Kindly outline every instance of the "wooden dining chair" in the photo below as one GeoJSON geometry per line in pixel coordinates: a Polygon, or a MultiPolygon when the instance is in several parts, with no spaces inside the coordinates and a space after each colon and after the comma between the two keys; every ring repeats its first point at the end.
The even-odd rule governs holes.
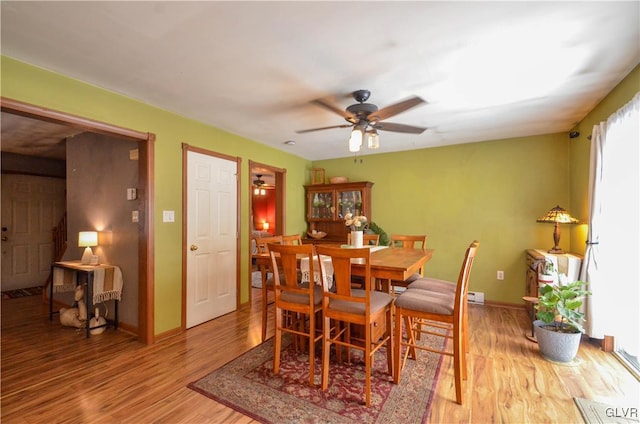
{"type": "MultiPolygon", "coordinates": [[[[418,248],[424,250],[426,249],[427,235],[402,235],[394,234],[390,236],[390,247],[395,248],[407,248],[411,249],[418,248]]],[[[403,281],[393,280],[389,281],[389,291],[392,292],[395,286],[407,288],[406,287],[418,278],[423,277],[424,270],[422,267],[418,272],[413,274],[403,281]]]]}
{"type": "Polygon", "coordinates": [[[289,245],[302,245],[302,239],[300,234],[292,234],[290,235],[282,235],[282,244],[289,245]]]}
{"type": "MultiPolygon", "coordinates": [[[[379,245],[379,241],[380,235],[375,233],[363,233],[363,245],[366,246],[372,245],[377,246],[379,245]]],[[[347,233],[347,244],[351,244],[351,232],[347,233]]]]}
{"type": "MultiPolygon", "coordinates": [[[[270,265],[264,265],[260,267],[261,277],[261,286],[262,298],[261,302],[262,306],[262,322],[261,341],[264,342],[266,336],[268,309],[268,293],[273,291],[273,271],[270,265]]],[[[256,247],[258,254],[269,254],[268,245],[271,244],[282,244],[282,236],[272,236],[268,237],[256,238],[256,247]]]]}
{"type": "Polygon", "coordinates": [[[465,318],[467,305],[468,282],[472,265],[479,245],[479,241],[473,241],[466,251],[457,282],[455,292],[440,290],[435,285],[431,290],[424,285],[421,289],[412,284],[395,299],[394,360],[394,381],[397,385],[400,381],[400,374],[409,354],[417,361],[417,350],[424,350],[452,356],[453,360],[456,395],[456,403],[463,404],[462,381],[467,379],[466,355],[468,348],[468,322],[465,318]],[[422,343],[417,343],[419,334],[428,334],[453,339],[453,350],[447,349],[445,342],[442,349],[433,348],[422,343]],[[402,325],[404,321],[407,341],[403,341],[402,325]],[[402,346],[406,347],[403,355],[402,346]],[[440,331],[435,331],[428,328],[434,328],[440,331]]]}
{"type": "Polygon", "coordinates": [[[326,391],[328,386],[330,347],[334,344],[338,353],[345,346],[348,353],[351,348],[364,351],[365,373],[365,403],[368,408],[371,404],[371,371],[374,355],[382,346],[386,346],[388,371],[392,376],[393,368],[391,328],[392,324],[392,306],[393,298],[387,293],[371,290],[371,264],[370,260],[371,250],[367,248],[344,249],[337,247],[317,245],[316,252],[320,255],[327,255],[332,259],[335,292],[324,288],[322,305],[323,317],[323,349],[322,390],[326,391]],[[365,265],[365,289],[355,289],[351,288],[351,264],[354,260],[365,265]],[[362,333],[359,337],[352,329],[352,325],[361,326],[362,333]],[[331,321],[340,323],[332,333],[331,321]]]}
{"type": "Polygon", "coordinates": [[[292,334],[294,338],[299,335],[308,339],[309,367],[309,385],[314,386],[315,354],[315,344],[323,338],[322,330],[316,327],[316,317],[322,310],[322,286],[313,283],[301,284],[299,278],[298,261],[303,257],[308,258],[310,275],[314,275],[314,249],[312,244],[298,245],[270,244],[269,249],[271,264],[274,273],[275,315],[275,333],[273,370],[274,374],[278,374],[280,369],[282,339],[283,331],[292,334]]]}

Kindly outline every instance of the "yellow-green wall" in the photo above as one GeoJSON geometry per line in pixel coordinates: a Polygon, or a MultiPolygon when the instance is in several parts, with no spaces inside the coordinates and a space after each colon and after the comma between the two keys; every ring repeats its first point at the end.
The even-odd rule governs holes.
{"type": "Polygon", "coordinates": [[[1,96],[143,132],[156,133],[154,182],[155,188],[155,279],[154,283],[155,297],[155,334],[159,334],[178,328],[181,322],[182,224],[182,142],[221,153],[242,158],[241,181],[241,277],[242,285],[241,302],[248,301],[248,284],[249,249],[248,242],[249,220],[248,202],[249,198],[249,179],[248,161],[253,160],[287,170],[286,213],[286,231],[292,233],[305,231],[303,183],[309,179],[310,162],[301,158],[154,107],[109,91],[2,56],[1,61],[1,96]],[[176,223],[162,223],[162,210],[174,210],[176,214],[176,223]]]}
{"type": "MultiPolygon", "coordinates": [[[[181,225],[182,179],[181,142],[242,158],[241,179],[247,181],[249,159],[287,169],[286,222],[288,233],[305,232],[303,183],[308,182],[310,166],[325,168],[327,176],[345,175],[352,181],[374,181],[372,205],[373,220],[389,233],[424,233],[429,236],[428,245],[436,251],[426,270],[429,275],[449,279],[456,279],[464,249],[472,239],[480,239],[481,245],[471,278],[471,290],[484,292],[488,301],[517,304],[524,293],[524,250],[530,248],[549,248],[553,245],[551,225],[536,223],[536,219],[558,203],[584,222],[588,219],[586,208],[589,147],[586,139],[594,122],[602,120],[629,101],[639,87],[640,73],[637,68],[575,128],[581,132],[580,138],[570,140],[567,133],[493,141],[386,154],[364,156],[364,162],[355,164],[352,158],[310,162],[295,156],[93,86],[19,62],[2,56],[2,96],[140,131],[156,133],[155,170],[155,335],[180,327],[181,309],[181,225]],[[176,211],[176,223],[162,223],[161,213],[167,209],[176,211]],[[496,280],[496,270],[505,270],[505,281],[496,280]]],[[[242,302],[248,299],[248,184],[242,184],[241,205],[242,231],[242,302]]],[[[561,245],[565,250],[580,252],[584,249],[584,224],[572,228],[563,227],[561,245]]]]}
{"type": "MultiPolygon", "coordinates": [[[[480,240],[481,246],[475,262],[470,284],[471,290],[484,292],[487,300],[517,304],[524,292],[524,252],[527,248],[552,247],[552,226],[536,223],[537,219],[557,204],[568,205],[568,137],[565,133],[545,136],[512,139],[365,156],[362,164],[349,159],[317,161],[313,166],[324,167],[328,176],[345,175],[352,181],[369,180],[375,183],[372,190],[372,220],[390,234],[428,234],[428,248],[436,249],[425,270],[428,275],[455,281],[465,248],[474,239],[480,240]],[[505,279],[500,281],[496,279],[496,270],[505,271],[505,279]]],[[[568,238],[561,243],[568,251],[568,238]]]]}

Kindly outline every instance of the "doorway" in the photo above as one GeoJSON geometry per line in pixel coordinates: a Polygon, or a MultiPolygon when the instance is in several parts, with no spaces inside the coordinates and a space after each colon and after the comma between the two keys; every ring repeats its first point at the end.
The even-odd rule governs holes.
{"type": "MultiPolygon", "coordinates": [[[[280,168],[249,160],[249,203],[250,223],[249,240],[250,256],[255,253],[255,238],[271,235],[286,235],[285,215],[286,169],[280,168]]],[[[251,286],[253,267],[253,263],[249,260],[249,281],[251,286]]],[[[249,293],[249,300],[251,303],[252,291],[250,286],[249,293]]]]}
{"type": "Polygon", "coordinates": [[[66,190],[65,179],[43,176],[8,173],[2,173],[1,205],[2,213],[2,284],[2,291],[24,289],[43,285],[49,276],[51,269],[51,260],[54,256],[52,230],[65,215],[66,190]]]}
{"type": "Polygon", "coordinates": [[[154,211],[153,206],[154,191],[151,179],[154,165],[153,158],[155,135],[132,130],[50,109],[2,97],[0,101],[1,110],[8,113],[47,122],[51,122],[77,129],[81,131],[106,135],[125,140],[136,142],[138,146],[138,172],[140,215],[138,229],[138,325],[137,331],[140,341],[147,344],[152,344],[155,340],[154,332],[153,303],[153,275],[154,265],[153,242],[154,211]]]}
{"type": "Polygon", "coordinates": [[[187,329],[236,310],[238,303],[238,224],[237,220],[238,198],[238,159],[219,155],[199,149],[195,149],[185,145],[183,149],[184,173],[186,172],[185,184],[186,188],[183,214],[186,218],[186,239],[183,244],[186,272],[185,281],[183,283],[186,306],[183,319],[187,329]]]}

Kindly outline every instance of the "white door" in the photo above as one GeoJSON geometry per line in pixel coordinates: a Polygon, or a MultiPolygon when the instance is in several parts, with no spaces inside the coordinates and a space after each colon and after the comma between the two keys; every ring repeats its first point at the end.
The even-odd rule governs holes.
{"type": "Polygon", "coordinates": [[[39,286],[45,283],[51,270],[53,250],[52,231],[64,214],[66,180],[57,178],[12,174],[2,174],[1,179],[2,246],[1,283],[2,291],[39,286]]]}
{"type": "Polygon", "coordinates": [[[187,300],[186,325],[189,328],[235,310],[237,291],[236,271],[237,221],[237,162],[189,151],[187,151],[187,271],[186,296],[187,300]]]}

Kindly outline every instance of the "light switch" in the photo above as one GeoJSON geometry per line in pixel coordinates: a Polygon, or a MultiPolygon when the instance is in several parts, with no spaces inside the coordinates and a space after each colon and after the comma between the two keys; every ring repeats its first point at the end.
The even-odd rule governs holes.
{"type": "Polygon", "coordinates": [[[132,222],[137,223],[135,222],[139,222],[139,211],[132,211],[132,222]]]}
{"type": "Polygon", "coordinates": [[[127,188],[127,200],[135,200],[137,197],[137,192],[136,188],[127,188]]]}
{"type": "Polygon", "coordinates": [[[175,222],[175,212],[172,210],[164,210],[163,213],[163,222],[175,222]]]}

